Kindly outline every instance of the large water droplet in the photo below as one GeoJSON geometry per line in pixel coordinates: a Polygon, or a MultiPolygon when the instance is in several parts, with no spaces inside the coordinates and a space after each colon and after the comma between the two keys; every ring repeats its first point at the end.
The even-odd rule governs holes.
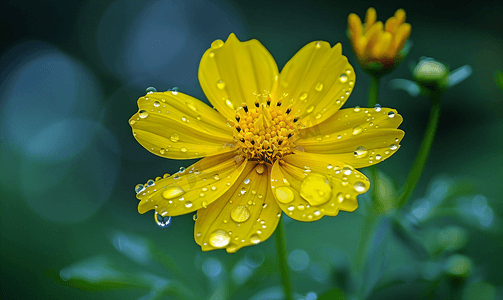
{"type": "Polygon", "coordinates": [[[170,140],[173,142],[178,142],[179,140],[179,135],[175,133],[173,133],[172,135],[171,133],[170,140]]]}
{"type": "Polygon", "coordinates": [[[162,228],[166,227],[170,224],[171,220],[171,216],[163,216],[157,213],[157,211],[155,211],[154,214],[154,218],[158,226],[162,228]]]}
{"type": "Polygon", "coordinates": [[[250,211],[244,206],[236,206],[231,212],[231,219],[236,222],[239,223],[245,222],[245,221],[249,219],[250,215],[250,211]]]}
{"type": "Polygon", "coordinates": [[[302,101],[306,100],[308,96],[308,93],[306,92],[304,92],[300,94],[299,99],[302,101]]]}
{"type": "Polygon", "coordinates": [[[353,135],[357,135],[363,132],[363,128],[361,126],[357,125],[353,127],[352,135],[353,133],[353,135]]]}
{"type": "Polygon", "coordinates": [[[149,114],[148,113],[146,110],[140,110],[139,113],[139,117],[143,119],[147,117],[148,117],[149,114]]]}
{"type": "Polygon", "coordinates": [[[185,147],[181,147],[180,150],[181,152],[185,153],[189,150],[185,147]]]}
{"type": "Polygon", "coordinates": [[[288,203],[294,200],[294,194],[292,190],[287,186],[280,186],[276,188],[275,193],[277,198],[279,202],[284,203],[288,203]]]}
{"type": "Polygon", "coordinates": [[[214,247],[221,248],[227,246],[229,243],[231,238],[230,234],[226,231],[221,229],[217,229],[210,234],[209,239],[209,243],[214,247]]]}
{"type": "Polygon", "coordinates": [[[143,184],[137,184],[135,187],[135,192],[138,194],[144,190],[145,190],[145,188],[143,184]]]}
{"type": "Polygon", "coordinates": [[[148,87],[146,90],[146,93],[149,94],[156,92],[157,92],[156,88],[152,87],[148,87]]]}
{"type": "Polygon", "coordinates": [[[381,110],[381,105],[380,104],[376,104],[374,108],[374,109],[376,112],[380,112],[381,110]]]}
{"type": "Polygon", "coordinates": [[[166,199],[172,199],[180,196],[186,193],[185,192],[183,189],[183,188],[176,184],[171,184],[167,186],[162,193],[162,196],[166,199]]]}
{"type": "Polygon", "coordinates": [[[361,146],[360,146],[356,148],[354,152],[354,156],[357,158],[362,158],[367,156],[368,152],[368,151],[365,147],[361,146]]]}
{"type": "Polygon", "coordinates": [[[265,170],[265,168],[264,164],[258,164],[255,169],[256,173],[259,174],[263,174],[265,170]]]}
{"type": "Polygon", "coordinates": [[[394,118],[395,117],[395,113],[392,111],[391,110],[388,114],[389,119],[390,118],[394,118]]]}
{"type": "Polygon", "coordinates": [[[225,44],[224,43],[222,40],[219,39],[215,40],[213,43],[212,41],[211,48],[216,49],[220,48],[221,47],[225,44]]]}
{"type": "Polygon", "coordinates": [[[380,160],[382,158],[380,154],[377,154],[376,156],[376,160],[380,160]]]}
{"type": "Polygon", "coordinates": [[[188,208],[192,207],[193,203],[189,201],[188,201],[186,202],[185,203],[185,207],[188,208]]]}
{"type": "Polygon", "coordinates": [[[345,166],[342,170],[343,174],[349,176],[347,175],[351,175],[352,171],[350,168],[346,167],[345,166]]]}
{"type": "Polygon", "coordinates": [[[253,234],[252,236],[251,234],[250,240],[253,244],[257,244],[261,242],[260,236],[257,234],[253,234]]]}
{"type": "Polygon", "coordinates": [[[218,80],[217,83],[217,87],[220,89],[224,89],[225,87],[225,82],[222,80],[218,80]]]}
{"type": "Polygon", "coordinates": [[[360,193],[363,193],[367,191],[367,187],[363,182],[359,181],[358,181],[354,183],[354,186],[353,184],[355,190],[360,193]]]}
{"type": "Polygon", "coordinates": [[[300,196],[314,206],[323,204],[327,202],[331,198],[331,194],[332,190],[330,186],[330,183],[326,176],[319,174],[313,173],[309,173],[303,180],[301,184],[300,191],[300,196]]]}
{"type": "Polygon", "coordinates": [[[159,107],[160,106],[160,102],[159,101],[155,101],[153,105],[156,107],[159,107]]]}
{"type": "Polygon", "coordinates": [[[179,88],[177,87],[172,87],[174,88],[170,89],[173,95],[177,95],[179,90],[179,88]]]}
{"type": "Polygon", "coordinates": [[[347,82],[348,78],[346,74],[341,74],[339,78],[340,82],[344,83],[347,82]]]}

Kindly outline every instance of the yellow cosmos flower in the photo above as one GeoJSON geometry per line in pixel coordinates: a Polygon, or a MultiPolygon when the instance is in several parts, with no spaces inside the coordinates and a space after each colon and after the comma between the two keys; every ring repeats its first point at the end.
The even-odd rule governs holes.
{"type": "Polygon", "coordinates": [[[360,18],[356,14],[351,13],[348,18],[348,23],[349,35],[353,50],[360,64],[364,70],[372,72],[380,72],[393,69],[400,63],[406,54],[401,52],[411,33],[411,25],[405,22],[406,15],[404,10],[400,9],[396,11],[394,16],[388,19],[384,25],[382,22],[376,22],[376,12],[374,8],[369,8],[366,13],[365,24],[362,25],[360,18]]]}
{"type": "Polygon", "coordinates": [[[315,221],[326,215],[335,216],[340,211],[354,211],[358,206],[356,197],[369,189],[369,180],[355,169],[375,164],[389,158],[398,148],[404,132],[397,129],[403,118],[394,110],[385,108],[358,108],[340,109],[352,91],[355,81],[355,72],[342,53],[340,43],[332,47],[326,42],[318,41],[307,44],[286,65],[280,74],[272,55],[256,40],[241,42],[232,33],[226,42],[217,39],[203,55],[199,69],[199,80],[205,94],[213,105],[214,109],[194,98],[178,91],[157,92],[149,93],[138,100],[139,111],[130,120],[134,136],[146,149],[159,156],[172,159],[204,158],[186,169],[167,178],[158,179],[137,190],[138,209],[141,214],[153,209],[161,216],[175,216],[197,211],[195,226],[195,239],[204,251],[223,248],[230,252],[264,241],[273,233],[283,212],[298,221],[315,221]]]}

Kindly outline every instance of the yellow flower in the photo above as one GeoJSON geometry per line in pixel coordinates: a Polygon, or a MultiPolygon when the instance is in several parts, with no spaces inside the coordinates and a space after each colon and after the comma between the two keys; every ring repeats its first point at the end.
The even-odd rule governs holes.
{"type": "Polygon", "coordinates": [[[374,8],[369,8],[366,13],[365,24],[362,25],[360,18],[355,14],[351,13],[348,18],[349,37],[352,45],[353,50],[362,68],[368,72],[374,73],[390,71],[400,63],[407,53],[400,53],[411,33],[411,24],[405,23],[405,11],[402,9],[397,10],[394,16],[388,19],[383,27],[383,22],[376,22],[376,12],[374,8]]]}
{"type": "Polygon", "coordinates": [[[199,80],[205,94],[213,105],[214,109],[194,98],[178,91],[157,92],[149,93],[138,100],[139,111],[129,120],[135,137],[146,149],[159,156],[174,159],[189,159],[205,157],[188,168],[169,177],[156,180],[137,188],[138,209],[141,214],[153,209],[161,216],[176,216],[197,211],[195,226],[195,239],[204,251],[223,248],[230,252],[264,241],[274,232],[282,212],[299,221],[315,221],[326,215],[335,216],[340,211],[354,211],[358,206],[356,196],[368,191],[369,180],[355,169],[375,164],[389,158],[397,149],[405,132],[397,129],[403,118],[392,109],[382,108],[358,108],[340,109],[352,91],[355,80],[354,70],[342,53],[340,43],[332,47],[326,42],[318,41],[307,44],[286,65],[280,74],[272,55],[256,40],[241,42],[232,33],[226,42],[216,40],[202,57],[199,69],[199,80]]]}

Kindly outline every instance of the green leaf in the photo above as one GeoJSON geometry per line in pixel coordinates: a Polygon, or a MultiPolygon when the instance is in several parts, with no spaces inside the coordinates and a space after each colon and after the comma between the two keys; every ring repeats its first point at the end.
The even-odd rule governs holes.
{"type": "Polygon", "coordinates": [[[495,79],[496,83],[501,90],[503,90],[503,72],[501,71],[499,71],[495,73],[495,79]]]}
{"type": "Polygon", "coordinates": [[[318,297],[317,300],[344,300],[346,299],[343,292],[339,289],[337,287],[326,292],[318,297]]]}

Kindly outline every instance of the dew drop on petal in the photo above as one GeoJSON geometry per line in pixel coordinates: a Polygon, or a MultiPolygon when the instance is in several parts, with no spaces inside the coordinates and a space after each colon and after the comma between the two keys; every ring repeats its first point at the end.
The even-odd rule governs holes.
{"type": "Polygon", "coordinates": [[[196,103],[193,100],[189,99],[186,102],[187,108],[188,106],[191,110],[196,111],[197,111],[196,103]]]}
{"type": "Polygon", "coordinates": [[[171,184],[167,186],[166,187],[162,193],[163,198],[168,199],[172,199],[183,195],[185,192],[183,189],[183,188],[176,184],[171,184]]]}
{"type": "Polygon", "coordinates": [[[234,110],[234,107],[232,103],[229,99],[225,99],[225,102],[228,107],[234,110]]]}
{"type": "Polygon", "coordinates": [[[314,106],[312,105],[311,105],[309,106],[308,106],[306,110],[308,112],[306,113],[310,113],[314,110],[314,106]]]}
{"type": "Polygon", "coordinates": [[[156,107],[159,107],[160,106],[160,102],[159,101],[155,101],[153,105],[156,107]]]}
{"type": "Polygon", "coordinates": [[[381,110],[381,105],[380,104],[376,104],[374,108],[374,109],[376,112],[380,112],[381,110]]]}
{"type": "Polygon", "coordinates": [[[350,168],[346,167],[345,166],[342,170],[343,174],[346,175],[351,175],[352,171],[350,168]]]}
{"type": "Polygon", "coordinates": [[[339,193],[338,193],[336,197],[339,202],[342,203],[344,201],[344,197],[345,198],[343,193],[341,192],[339,193]]]}
{"type": "Polygon", "coordinates": [[[312,205],[320,205],[326,203],[331,197],[332,190],[330,186],[330,183],[327,177],[323,175],[314,173],[309,173],[303,180],[301,184],[300,191],[301,198],[302,197],[312,205]]]}
{"type": "Polygon", "coordinates": [[[249,210],[244,206],[236,206],[231,212],[231,219],[236,222],[239,223],[245,222],[245,221],[249,219],[250,215],[251,215],[249,210]]]}
{"type": "Polygon", "coordinates": [[[192,207],[193,203],[192,205],[192,202],[188,201],[185,203],[185,207],[188,208],[192,207]]]}
{"type": "Polygon", "coordinates": [[[393,111],[391,111],[388,113],[388,117],[390,118],[394,118],[395,114],[393,111]]]}
{"type": "Polygon", "coordinates": [[[398,146],[394,144],[393,144],[391,145],[390,146],[390,150],[394,150],[398,149],[398,146]]]}
{"type": "Polygon", "coordinates": [[[156,92],[157,92],[156,88],[152,87],[148,87],[146,90],[146,93],[149,94],[156,92]]]}
{"type": "Polygon", "coordinates": [[[360,146],[356,148],[354,152],[354,156],[357,158],[362,158],[367,156],[368,152],[368,151],[365,147],[361,146],[360,146]]]}
{"type": "Polygon", "coordinates": [[[168,226],[170,224],[171,220],[171,216],[163,216],[157,213],[157,211],[154,212],[154,217],[155,221],[159,227],[163,228],[168,226]]]}
{"type": "Polygon", "coordinates": [[[143,184],[137,184],[135,187],[135,192],[138,194],[144,190],[145,190],[145,188],[143,184]]]}
{"type": "Polygon", "coordinates": [[[173,133],[172,135],[171,133],[170,140],[173,142],[178,142],[179,140],[179,135],[175,133],[173,133]]]}
{"type": "Polygon", "coordinates": [[[264,164],[258,164],[255,169],[256,173],[259,174],[263,174],[265,170],[265,168],[264,164]]]}
{"type": "Polygon", "coordinates": [[[367,187],[366,186],[363,182],[359,181],[358,181],[356,182],[355,182],[353,186],[356,191],[360,193],[363,193],[367,191],[367,187]]]}
{"type": "Polygon", "coordinates": [[[280,186],[275,189],[275,193],[277,198],[279,202],[284,203],[289,203],[294,200],[294,194],[292,190],[287,186],[280,186]]]}
{"type": "Polygon", "coordinates": [[[180,150],[181,152],[185,153],[189,150],[185,147],[181,147],[180,150]]]}
{"type": "Polygon", "coordinates": [[[306,100],[308,96],[308,93],[306,92],[304,92],[300,94],[299,99],[302,101],[306,100]]]}
{"type": "Polygon", "coordinates": [[[341,74],[339,78],[340,82],[343,83],[347,82],[348,78],[346,74],[341,74]]]}
{"type": "Polygon", "coordinates": [[[139,113],[139,117],[143,119],[147,117],[148,117],[149,114],[148,113],[146,110],[140,110],[139,113]]]}
{"type": "Polygon", "coordinates": [[[214,247],[221,248],[227,246],[229,243],[231,238],[229,233],[226,231],[221,229],[217,229],[211,233],[209,237],[209,241],[210,245],[214,247]]]}
{"type": "Polygon", "coordinates": [[[224,89],[225,87],[225,82],[222,80],[218,80],[217,83],[217,87],[220,89],[224,89]]]}
{"type": "Polygon", "coordinates": [[[361,126],[357,125],[353,127],[352,133],[353,135],[357,135],[363,132],[363,128],[361,126]]]}
{"type": "Polygon", "coordinates": [[[360,106],[355,106],[354,111],[355,112],[360,112],[361,110],[360,106]]]}
{"type": "Polygon", "coordinates": [[[323,83],[319,82],[315,87],[316,90],[318,91],[322,91],[323,87],[323,83]]]}
{"type": "Polygon", "coordinates": [[[250,238],[250,242],[254,243],[252,244],[257,244],[261,242],[261,240],[258,234],[252,234],[250,238]]]}

